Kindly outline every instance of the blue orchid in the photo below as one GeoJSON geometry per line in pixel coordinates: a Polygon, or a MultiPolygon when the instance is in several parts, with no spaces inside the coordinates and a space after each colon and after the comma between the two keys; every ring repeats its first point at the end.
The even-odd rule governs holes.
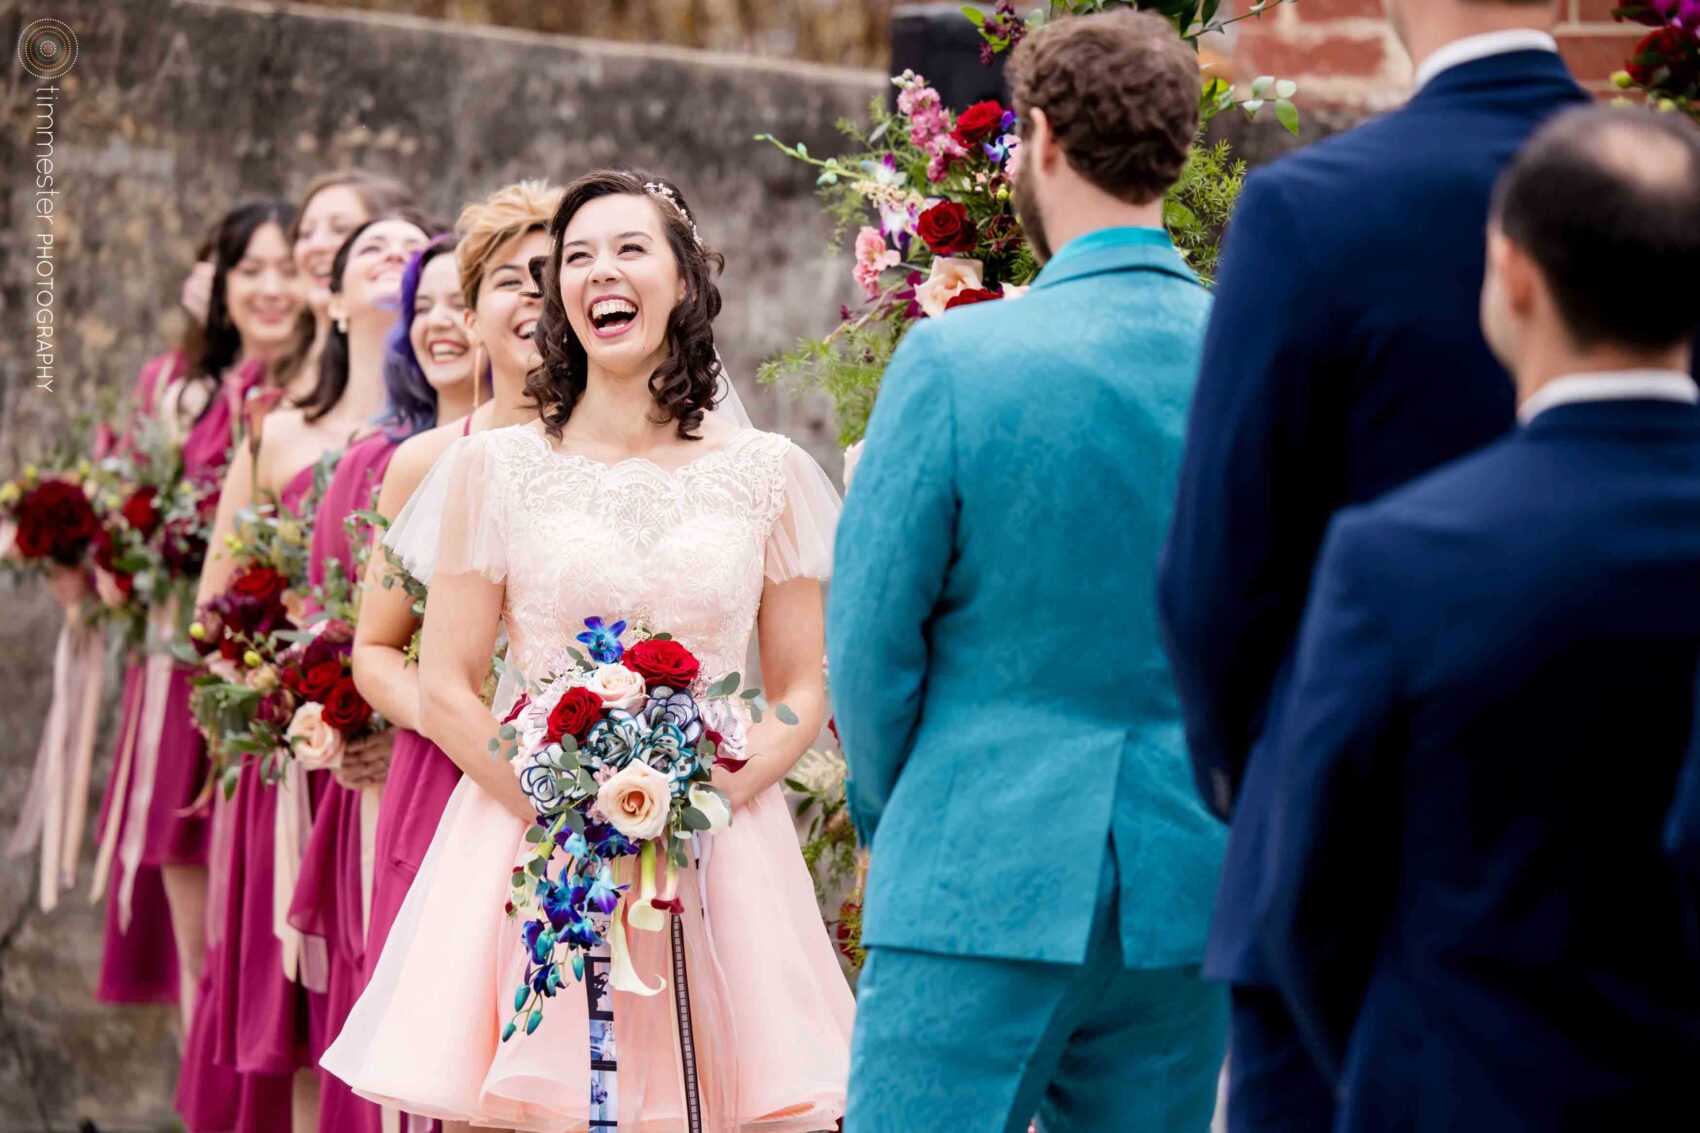
{"type": "Polygon", "coordinates": [[[553,881],[544,881],[539,884],[538,889],[541,905],[551,927],[559,939],[570,922],[578,916],[580,905],[574,903],[572,891],[569,887],[553,881]]]}
{"type": "Polygon", "coordinates": [[[624,648],[619,639],[628,627],[624,619],[607,625],[601,617],[585,618],[586,631],[578,634],[576,639],[587,646],[591,659],[600,664],[616,664],[623,658],[624,648]]]}
{"type": "Polygon", "coordinates": [[[591,920],[587,918],[579,918],[570,923],[561,938],[570,945],[587,950],[594,948],[600,941],[600,935],[591,920]]]}
{"type": "Polygon", "coordinates": [[[583,833],[572,831],[570,827],[565,827],[562,832],[562,836],[558,836],[557,843],[562,851],[571,858],[581,861],[588,859],[591,855],[590,845],[583,833]]]}
{"type": "Polygon", "coordinates": [[[605,915],[611,915],[617,906],[622,891],[627,887],[611,883],[612,868],[599,870],[593,877],[587,893],[587,900],[589,905],[605,915]]]}
{"type": "Polygon", "coordinates": [[[534,964],[547,964],[555,943],[555,936],[543,920],[530,920],[523,926],[523,942],[534,964]]]}
{"type": "Polygon", "coordinates": [[[609,860],[638,853],[640,847],[626,838],[610,824],[602,823],[587,823],[585,829],[585,837],[598,856],[609,860]]]}

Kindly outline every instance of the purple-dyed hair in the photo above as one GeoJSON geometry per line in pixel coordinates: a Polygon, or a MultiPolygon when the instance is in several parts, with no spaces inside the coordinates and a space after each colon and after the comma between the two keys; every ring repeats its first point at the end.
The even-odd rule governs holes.
{"type": "Polygon", "coordinates": [[[437,425],[437,392],[430,384],[415,355],[410,337],[420,279],[426,265],[436,256],[453,252],[458,242],[453,234],[443,234],[436,237],[410,259],[404,270],[400,288],[400,310],[398,319],[389,336],[384,364],[384,378],[387,402],[381,421],[388,436],[399,442],[437,425]]]}

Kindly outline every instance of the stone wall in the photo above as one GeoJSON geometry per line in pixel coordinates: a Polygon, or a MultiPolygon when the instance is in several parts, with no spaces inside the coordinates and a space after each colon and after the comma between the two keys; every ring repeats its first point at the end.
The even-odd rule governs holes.
{"type": "MultiPolygon", "coordinates": [[[[803,335],[825,331],[851,293],[846,262],[826,256],[831,227],[817,212],[807,171],[751,139],[764,131],[830,151],[838,117],[859,115],[883,82],[877,73],[617,44],[298,6],[180,0],[56,0],[22,7],[0,4],[0,38],[7,53],[0,163],[0,394],[0,468],[62,436],[75,413],[128,386],[141,363],[175,334],[174,299],[196,237],[221,210],[249,196],[294,194],[317,171],[351,164],[386,170],[417,186],[436,214],[451,219],[463,201],[524,175],[562,181],[595,166],[622,159],[677,178],[702,214],[702,235],[728,254],[719,338],[734,375],[751,375],[757,362],[803,335]],[[69,22],[80,40],[80,58],[52,95],[57,199],[54,273],[57,355],[53,391],[35,389],[29,337],[37,81],[22,72],[11,49],[23,24],[46,15],[69,22]]],[[[33,912],[33,862],[0,862],[0,1130],[167,1130],[177,1030],[170,1010],[98,1007],[91,1000],[101,941],[99,912],[75,894],[50,917],[33,912]]],[[[57,616],[38,589],[0,595],[0,837],[14,822],[39,734],[57,616]]],[[[800,438],[836,473],[825,409],[756,389],[746,376],[739,384],[757,422],[800,438]]]]}

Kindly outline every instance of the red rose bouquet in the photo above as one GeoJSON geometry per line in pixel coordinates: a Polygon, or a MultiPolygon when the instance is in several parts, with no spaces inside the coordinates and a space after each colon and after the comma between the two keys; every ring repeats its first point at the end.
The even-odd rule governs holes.
{"type": "MultiPolygon", "coordinates": [[[[841,231],[856,224],[851,273],[863,303],[842,309],[839,325],[823,339],[810,340],[762,366],[762,381],[825,391],[835,402],[840,442],[853,445],[863,434],[886,365],[906,331],[920,319],[940,317],[953,308],[1020,297],[1038,273],[1038,266],[1016,218],[1012,183],[1020,168],[1018,123],[1012,109],[988,99],[954,114],[922,76],[907,72],[894,78],[895,107],[875,99],[869,129],[846,123],[851,153],[823,159],[764,134],[758,138],[818,170],[818,189],[841,231]]],[[[1195,146],[1181,177],[1165,198],[1165,221],[1178,249],[1207,282],[1214,272],[1219,244],[1245,171],[1221,144],[1195,146]]],[[[1210,77],[1199,92],[1203,120],[1234,107],[1254,116],[1267,107],[1285,129],[1298,132],[1294,84],[1264,75],[1251,82],[1247,98],[1221,78],[1210,77]]],[[[1024,20],[1007,1],[988,13],[971,7],[963,10],[982,30],[987,58],[1008,49],[1048,14],[1043,10],[1024,20]]],[[[1164,2],[1136,4],[1159,9],[1191,41],[1284,2],[1273,0],[1240,17],[1217,17],[1214,5],[1164,2]]],[[[1050,6],[1049,16],[1088,10],[1087,6],[1062,0],[1050,6]]],[[[1089,10],[1120,6],[1111,0],[1092,0],[1089,10]]]]}
{"type": "Polygon", "coordinates": [[[50,565],[81,569],[100,532],[100,522],[90,498],[91,488],[85,467],[46,474],[28,465],[20,476],[0,486],[0,560],[11,574],[40,573],[50,565]]]}
{"type": "Polygon", "coordinates": [[[1700,120],[1700,0],[1646,0],[1623,5],[1613,11],[1618,21],[1631,21],[1655,28],[1636,44],[1624,70],[1614,75],[1614,83],[1623,90],[1639,89],[1653,107],[1668,111],[1680,111],[1700,120]]]}

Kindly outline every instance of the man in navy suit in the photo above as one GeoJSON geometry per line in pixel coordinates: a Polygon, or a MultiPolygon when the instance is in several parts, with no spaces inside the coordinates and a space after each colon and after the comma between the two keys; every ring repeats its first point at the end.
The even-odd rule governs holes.
{"type": "Polygon", "coordinates": [[[1406,108],[1261,169],[1249,179],[1230,230],[1191,416],[1173,527],[1160,573],[1159,599],[1199,787],[1215,812],[1234,823],[1204,973],[1233,984],[1228,1115],[1233,1131],[1312,1133],[1329,1127],[1333,1096],[1300,1044],[1259,951],[1252,913],[1261,877],[1260,849],[1272,794],[1272,766],[1256,752],[1285,673],[1323,532],[1335,510],[1370,499],[1502,436],[1514,423],[1510,383],[1482,340],[1475,312],[1489,199],[1496,176],[1537,126],[1560,109],[1589,102],[1561,63],[1549,32],[1556,4],[1484,0],[1387,0],[1396,27],[1417,63],[1418,90],[1406,108]]]}
{"type": "Polygon", "coordinates": [[[1690,736],[1700,635],[1700,392],[1688,374],[1700,251],[1700,129],[1642,109],[1573,111],[1543,128],[1505,174],[1492,213],[1481,315],[1489,344],[1514,375],[1520,430],[1482,451],[1333,521],[1324,544],[1288,687],[1265,752],[1278,769],[1261,916],[1269,962],[1310,1048],[1341,1091],[1337,1131],[1648,1129],[1693,1106],[1691,1076],[1700,1059],[1700,971],[1688,950],[1682,884],[1660,841],[1690,736]]]}

